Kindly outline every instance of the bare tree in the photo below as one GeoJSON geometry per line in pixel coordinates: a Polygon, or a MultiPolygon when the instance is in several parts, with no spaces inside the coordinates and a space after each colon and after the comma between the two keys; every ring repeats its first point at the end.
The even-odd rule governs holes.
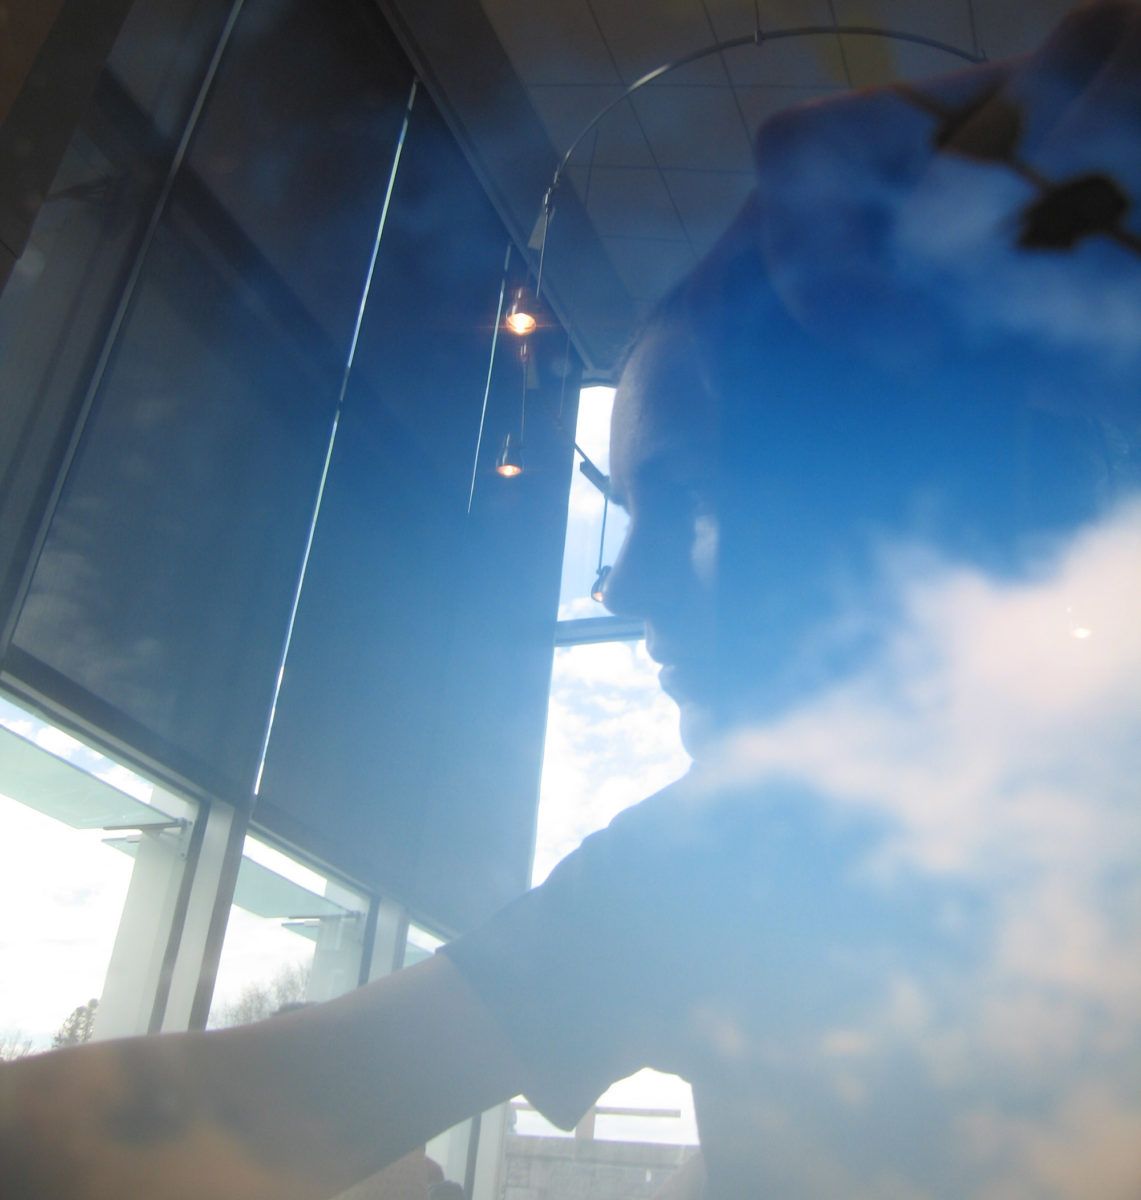
{"type": "Polygon", "coordinates": [[[34,1052],[34,1044],[32,1038],[16,1030],[0,1034],[0,1062],[11,1061],[28,1056],[34,1052]]]}
{"type": "Polygon", "coordinates": [[[269,1017],[284,1007],[304,1003],[310,975],[310,966],[301,962],[282,965],[269,981],[248,985],[235,1000],[219,1005],[211,1015],[211,1026],[226,1027],[245,1024],[269,1017]]]}
{"type": "Polygon", "coordinates": [[[98,999],[92,998],[86,1004],[76,1007],[63,1023],[52,1039],[52,1049],[84,1043],[90,1040],[94,1029],[94,1023],[98,1008],[98,999]]]}

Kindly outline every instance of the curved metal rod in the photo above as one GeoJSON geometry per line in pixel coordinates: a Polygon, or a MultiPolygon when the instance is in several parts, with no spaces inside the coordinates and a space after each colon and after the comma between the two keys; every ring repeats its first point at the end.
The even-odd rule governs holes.
{"type": "MultiPolygon", "coordinates": [[[[713,54],[750,45],[761,46],[769,41],[809,36],[838,35],[872,36],[907,42],[941,51],[973,64],[986,61],[985,56],[974,54],[947,43],[921,35],[862,25],[794,27],[768,31],[758,29],[754,33],[719,42],[655,68],[627,87],[620,96],[602,108],[579,133],[561,158],[544,201],[544,214],[549,217],[552,197],[571,158],[582,141],[609,113],[641,88],[672,71],[713,54]]],[[[545,241],[546,227],[544,223],[543,237],[545,241]]]]}

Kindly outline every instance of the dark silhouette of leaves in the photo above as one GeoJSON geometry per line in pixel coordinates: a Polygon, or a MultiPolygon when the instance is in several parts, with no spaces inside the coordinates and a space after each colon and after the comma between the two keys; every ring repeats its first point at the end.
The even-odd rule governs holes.
{"type": "Polygon", "coordinates": [[[1090,174],[1050,187],[1044,194],[1025,209],[1022,215],[1019,245],[1033,249],[1071,249],[1080,239],[1096,234],[1111,234],[1117,231],[1118,223],[1129,207],[1129,199],[1119,186],[1109,177],[1099,174],[1090,174]]]}

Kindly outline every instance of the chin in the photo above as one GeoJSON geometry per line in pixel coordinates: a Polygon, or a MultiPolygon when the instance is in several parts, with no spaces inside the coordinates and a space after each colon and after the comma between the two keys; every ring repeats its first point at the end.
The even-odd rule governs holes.
{"type": "Polygon", "coordinates": [[[682,745],[689,755],[696,760],[700,760],[717,741],[719,732],[712,713],[708,707],[691,702],[680,702],[679,707],[679,729],[682,745]]]}

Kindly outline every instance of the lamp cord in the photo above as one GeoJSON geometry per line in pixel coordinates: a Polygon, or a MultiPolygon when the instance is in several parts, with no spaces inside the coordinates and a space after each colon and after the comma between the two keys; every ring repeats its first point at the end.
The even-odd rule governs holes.
{"type": "Polygon", "coordinates": [[[601,573],[603,566],[606,529],[608,511],[609,497],[608,492],[603,492],[604,502],[599,549],[598,566],[597,571],[601,573]]]}
{"type": "Polygon", "coordinates": [[[491,344],[488,367],[479,424],[467,505],[467,515],[471,513],[482,441],[485,424],[500,325],[502,317],[512,246],[508,241],[505,257],[491,344]]]}

